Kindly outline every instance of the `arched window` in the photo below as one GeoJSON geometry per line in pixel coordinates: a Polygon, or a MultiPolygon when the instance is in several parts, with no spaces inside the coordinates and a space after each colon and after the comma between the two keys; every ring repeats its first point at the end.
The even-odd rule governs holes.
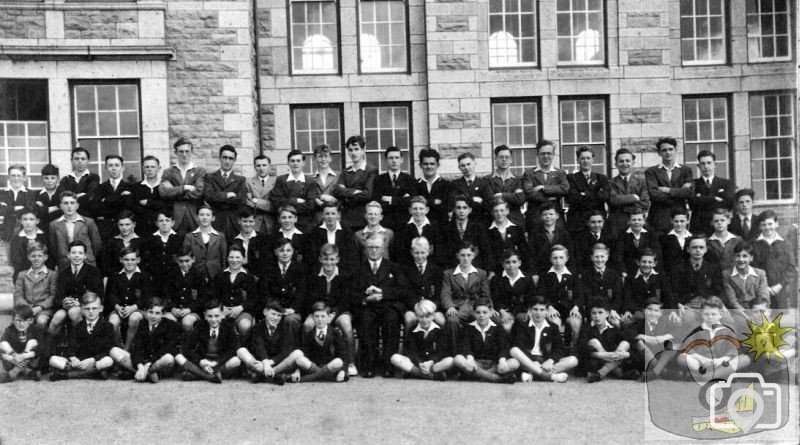
{"type": "Polygon", "coordinates": [[[304,71],[309,72],[319,71],[328,72],[335,68],[335,61],[334,48],[329,39],[321,34],[314,34],[305,39],[302,48],[302,60],[304,71]]]}
{"type": "Polygon", "coordinates": [[[489,40],[489,62],[490,66],[501,66],[518,64],[518,53],[517,44],[513,35],[504,31],[499,31],[490,35],[489,40]]]}

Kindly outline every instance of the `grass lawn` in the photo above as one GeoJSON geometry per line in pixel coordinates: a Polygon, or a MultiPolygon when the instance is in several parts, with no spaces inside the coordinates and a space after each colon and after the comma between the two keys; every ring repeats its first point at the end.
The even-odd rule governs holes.
{"type": "MultiPolygon", "coordinates": [[[[431,382],[377,378],[370,380],[355,378],[346,384],[312,383],[279,387],[268,384],[255,385],[243,380],[226,381],[223,385],[167,379],[155,385],[120,381],[17,382],[0,386],[3,402],[0,411],[0,444],[98,443],[196,443],[243,444],[324,442],[329,443],[500,443],[504,442],[529,443],[641,443],[645,441],[645,385],[641,383],[609,380],[591,385],[574,378],[565,384],[543,383],[505,385],[468,382],[431,382]]],[[[663,433],[659,437],[672,443],[688,442],[682,438],[663,433]]],[[[796,387],[792,407],[797,404],[796,387]]],[[[786,443],[797,443],[789,435],[786,443]]]]}

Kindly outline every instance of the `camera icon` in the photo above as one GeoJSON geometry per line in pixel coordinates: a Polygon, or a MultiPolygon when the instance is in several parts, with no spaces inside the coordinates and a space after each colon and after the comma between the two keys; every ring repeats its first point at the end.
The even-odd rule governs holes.
{"type": "Polygon", "coordinates": [[[778,383],[767,383],[761,374],[751,372],[731,373],[727,379],[713,384],[708,387],[706,396],[709,406],[709,423],[712,428],[720,430],[733,429],[737,428],[746,434],[754,429],[759,430],[777,429],[781,426],[783,417],[782,388],[778,383]]]}

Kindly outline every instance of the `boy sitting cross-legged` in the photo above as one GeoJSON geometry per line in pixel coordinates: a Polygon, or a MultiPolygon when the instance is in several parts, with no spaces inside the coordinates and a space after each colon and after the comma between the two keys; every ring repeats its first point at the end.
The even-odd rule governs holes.
{"type": "Polygon", "coordinates": [[[83,318],[70,332],[67,348],[63,356],[55,355],[50,358],[49,363],[54,372],[50,376],[51,381],[89,377],[97,375],[102,379],[108,379],[110,369],[114,363],[109,354],[115,342],[114,328],[109,322],[101,318],[103,307],[99,296],[92,292],[86,292],[81,298],[81,311],[83,318]]]}
{"type": "Polygon", "coordinates": [[[547,323],[548,309],[547,300],[542,296],[534,296],[528,300],[528,319],[526,323],[517,323],[512,333],[513,343],[509,353],[512,358],[519,363],[519,367],[523,370],[522,377],[523,382],[529,382],[533,379],[563,383],[569,378],[566,372],[578,365],[578,361],[576,357],[567,353],[564,349],[558,325],[547,323]]]}
{"type": "Polygon", "coordinates": [[[160,372],[169,372],[174,364],[174,356],[177,352],[178,341],[181,333],[177,323],[165,317],[165,305],[162,299],[157,297],[153,297],[147,300],[145,311],[147,324],[139,328],[133,340],[130,352],[117,347],[111,349],[110,354],[117,364],[131,373],[136,373],[132,376],[139,382],[149,381],[156,384],[159,380],[160,372]]]}
{"type": "Polygon", "coordinates": [[[295,326],[283,321],[284,308],[278,300],[272,299],[267,302],[263,312],[265,318],[257,323],[253,329],[250,338],[250,344],[248,348],[242,347],[238,349],[237,354],[251,375],[253,383],[259,383],[267,380],[279,385],[283,385],[282,373],[291,368],[293,364],[289,357],[292,352],[297,348],[295,326]]]}
{"type": "Polygon", "coordinates": [[[413,377],[428,379],[446,380],[445,372],[453,366],[453,359],[448,348],[446,336],[438,325],[433,322],[436,311],[436,305],[429,300],[422,299],[415,306],[415,313],[419,325],[405,337],[405,355],[397,354],[392,355],[391,362],[396,368],[413,377]]]}
{"type": "Polygon", "coordinates": [[[332,380],[338,382],[344,382],[349,380],[346,359],[348,353],[343,334],[338,328],[331,328],[330,324],[332,320],[331,310],[325,302],[321,301],[312,305],[312,315],[315,326],[314,330],[303,333],[301,349],[297,349],[290,354],[288,360],[297,367],[291,378],[294,383],[318,380],[332,380]]]}
{"type": "Polygon", "coordinates": [[[473,305],[473,315],[476,320],[465,327],[461,334],[458,353],[454,359],[455,366],[463,372],[476,379],[498,383],[514,383],[516,377],[514,372],[519,366],[519,361],[508,356],[509,340],[504,328],[493,322],[491,318],[494,311],[491,300],[487,298],[482,298],[475,301],[473,305]]]}
{"type": "Polygon", "coordinates": [[[12,381],[22,374],[36,381],[40,380],[39,360],[43,346],[44,334],[42,329],[38,326],[33,325],[34,313],[30,306],[24,305],[16,305],[13,309],[13,324],[5,330],[0,338],[0,384],[12,381]]]}
{"type": "MultiPolygon", "coordinates": [[[[600,381],[613,372],[615,376],[622,376],[622,371],[617,369],[630,357],[630,343],[624,339],[620,329],[614,327],[608,320],[609,312],[607,299],[599,298],[590,302],[587,306],[590,312],[591,322],[582,329],[580,340],[580,344],[584,349],[584,354],[588,361],[588,382],[592,383],[600,381]]],[[[638,378],[638,374],[634,377],[638,378]]]]}
{"type": "Polygon", "coordinates": [[[233,323],[227,321],[223,315],[223,308],[221,302],[216,299],[211,299],[206,302],[204,312],[204,320],[197,323],[193,330],[183,344],[181,353],[175,357],[175,363],[184,369],[184,380],[191,380],[198,378],[215,383],[222,383],[222,375],[231,375],[238,369],[241,363],[236,354],[239,346],[238,341],[233,323]]]}

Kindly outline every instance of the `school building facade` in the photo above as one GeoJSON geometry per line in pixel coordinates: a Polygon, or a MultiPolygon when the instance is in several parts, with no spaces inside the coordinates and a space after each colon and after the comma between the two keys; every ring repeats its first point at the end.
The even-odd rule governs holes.
{"type": "Polygon", "coordinates": [[[639,168],[658,163],[653,144],[658,137],[670,135],[679,139],[684,162],[692,164],[699,150],[710,149],[718,156],[718,175],[733,178],[738,187],[755,188],[759,204],[778,210],[784,222],[798,222],[797,4],[789,0],[365,0],[236,0],[212,1],[135,0],[0,0],[0,172],[14,162],[28,165],[32,187],[40,186],[38,171],[49,161],[68,174],[70,149],[79,144],[92,152],[92,170],[102,173],[102,157],[119,152],[128,162],[127,173],[139,177],[138,159],[155,154],[165,166],[170,162],[172,142],[182,135],[194,140],[197,164],[217,168],[216,149],[228,143],[240,150],[238,168],[250,176],[253,156],[263,151],[284,173],[285,155],[293,147],[309,153],[316,144],[326,143],[334,149],[337,170],[347,164],[342,145],[348,135],[364,134],[371,163],[382,164],[381,150],[392,144],[403,148],[409,168],[419,173],[414,153],[429,146],[442,153],[442,174],[457,174],[456,157],[466,151],[476,155],[480,173],[492,171],[492,148],[503,143],[512,147],[517,171],[536,165],[533,147],[540,137],[558,142],[556,166],[575,169],[575,147],[588,144],[595,152],[598,171],[613,174],[613,152],[624,147],[635,151],[639,168]]]}

